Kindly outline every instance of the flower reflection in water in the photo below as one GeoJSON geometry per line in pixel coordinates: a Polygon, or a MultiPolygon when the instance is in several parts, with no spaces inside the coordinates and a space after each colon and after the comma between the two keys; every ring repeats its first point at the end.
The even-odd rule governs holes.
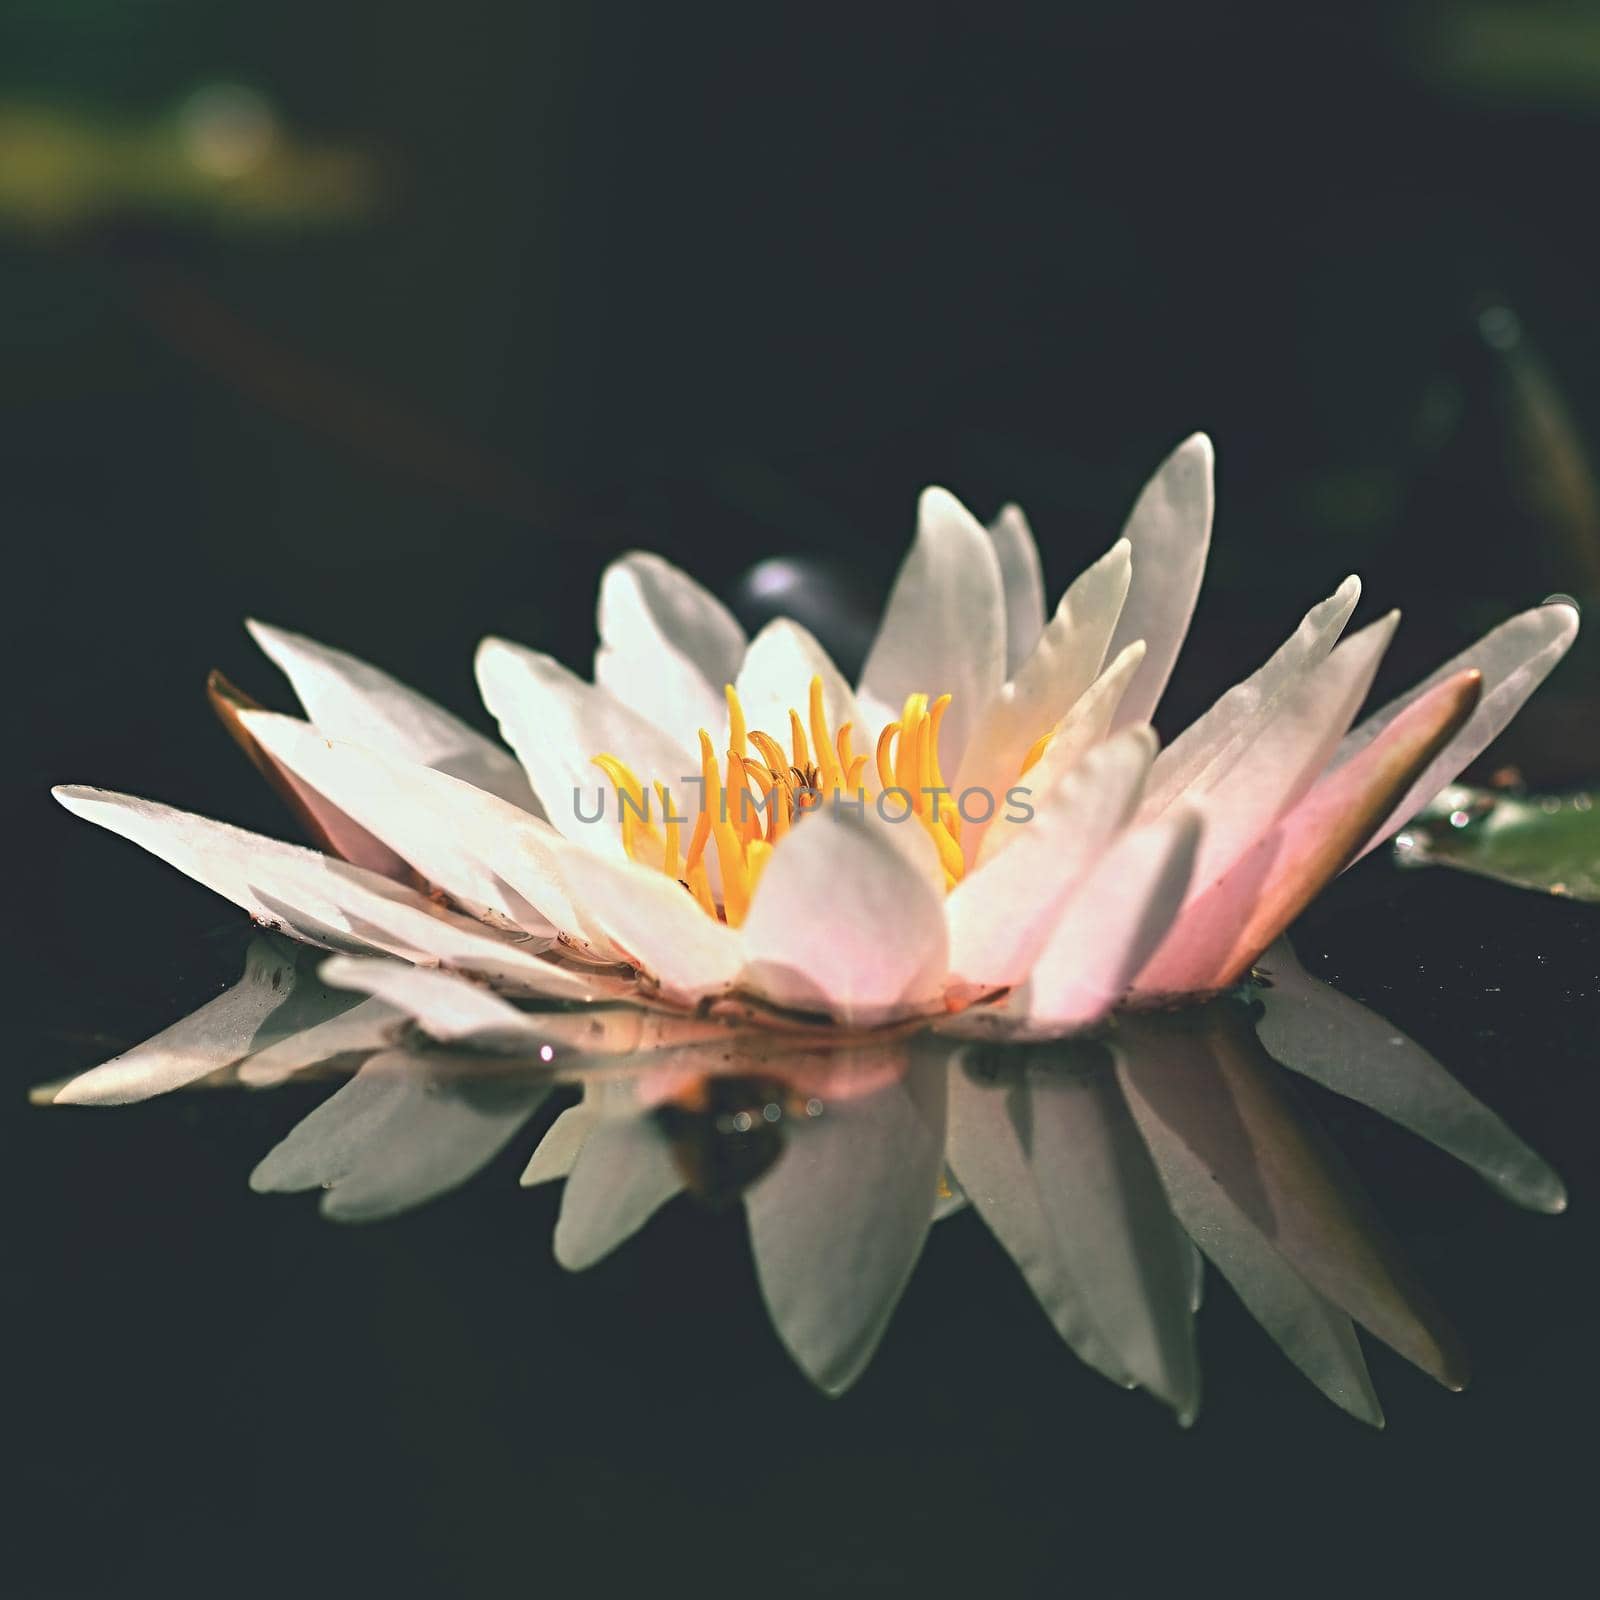
{"type": "Polygon", "coordinates": [[[840,1042],[610,1008],[519,1010],[464,979],[367,960],[316,955],[279,940],[255,939],[239,984],[145,1044],[40,1098],[126,1102],[187,1082],[268,1086],[308,1072],[354,1073],[263,1158],[250,1179],[258,1191],[320,1190],[323,1214],[345,1222],[387,1218],[461,1185],[507,1146],[552,1093],[576,1083],[582,1096],[551,1123],[524,1171],[523,1184],[565,1180],[553,1248],[562,1265],[578,1271],[608,1256],[679,1192],[745,1208],[759,1285],[781,1341],[809,1378],[829,1394],[845,1391],[867,1367],[934,1224],[970,1204],[1014,1261],[1061,1337],[1082,1360],[1116,1383],[1146,1389],[1188,1422],[1200,1404],[1193,1325],[1208,1261],[1295,1365],[1333,1402],[1370,1424],[1383,1421],[1355,1331],[1357,1324],[1449,1388],[1466,1381],[1461,1347],[1333,1147],[1297,1100],[1290,1070],[1370,1107],[1466,1163],[1513,1203],[1552,1213],[1566,1204],[1557,1175],[1421,1048],[1373,1013],[1306,974],[1281,939],[1236,993],[1182,1012],[1126,1012],[1095,1039],[1028,1045],[885,1033],[840,1042]]]}

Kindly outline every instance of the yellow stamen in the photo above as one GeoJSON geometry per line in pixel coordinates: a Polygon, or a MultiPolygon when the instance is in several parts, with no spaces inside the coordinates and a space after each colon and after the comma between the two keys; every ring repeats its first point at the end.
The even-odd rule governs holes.
{"type": "Polygon", "coordinates": [[[895,754],[895,784],[910,794],[912,807],[919,810],[925,801],[918,793],[920,775],[917,764],[919,727],[926,713],[927,697],[922,694],[912,694],[906,700],[901,721],[901,729],[895,754]]]}
{"type": "Polygon", "coordinates": [[[809,700],[809,719],[812,741],[817,754],[823,792],[831,796],[843,788],[843,774],[828,727],[823,695],[823,685],[820,676],[815,675],[811,678],[809,700]]]}
{"type": "Polygon", "coordinates": [[[744,712],[738,694],[732,684],[726,684],[725,689],[725,696],[729,714],[730,730],[730,748],[732,752],[742,756],[746,750],[747,736],[744,712]]]}
{"type": "Polygon", "coordinates": [[[705,912],[714,919],[718,916],[717,907],[710,888],[709,874],[702,859],[691,870],[687,871],[683,881],[705,912]]]}
{"type": "Polygon", "coordinates": [[[653,785],[660,802],[665,836],[662,870],[668,877],[679,878],[679,852],[681,821],[673,814],[669,794],[659,781],[653,785]]]}
{"type": "Polygon", "coordinates": [[[789,712],[793,760],[792,765],[803,773],[811,764],[804,730],[798,712],[791,708],[789,712]]]}
{"type": "Polygon", "coordinates": [[[621,822],[625,852],[632,858],[648,865],[659,865],[664,847],[660,834],[648,820],[649,806],[643,787],[629,768],[618,759],[608,754],[601,754],[593,758],[593,764],[600,768],[611,781],[616,795],[621,822]]]}
{"type": "Polygon", "coordinates": [[[763,840],[755,840],[749,847],[747,862],[749,885],[749,893],[753,897],[760,879],[773,852],[773,845],[763,840]]]}
{"type": "Polygon", "coordinates": [[[702,760],[703,800],[709,820],[710,835],[715,846],[722,882],[724,915],[731,926],[741,925],[748,906],[744,859],[740,840],[731,822],[725,817],[726,797],[719,774],[710,735],[703,729],[699,732],[702,760]]]}
{"type": "Polygon", "coordinates": [[[684,875],[687,880],[701,864],[704,851],[710,836],[710,815],[709,808],[702,804],[691,837],[690,845],[685,860],[684,875]]]}
{"type": "Polygon", "coordinates": [[[885,726],[879,736],[876,749],[876,765],[880,781],[880,787],[885,790],[893,787],[895,782],[892,752],[895,739],[902,731],[901,724],[896,721],[885,726]]]}
{"type": "Polygon", "coordinates": [[[1059,730],[1059,723],[1035,741],[1028,751],[1021,765],[1019,776],[1026,774],[1043,756],[1059,730]]]}
{"type": "MultiPolygon", "coordinates": [[[[935,845],[947,890],[955,886],[965,874],[960,811],[945,782],[940,762],[940,733],[952,696],[914,693],[906,698],[901,717],[880,730],[872,756],[853,752],[851,721],[830,732],[822,678],[810,680],[805,714],[789,709],[789,750],[765,730],[750,730],[735,686],[725,686],[729,733],[725,763],[720,766],[710,733],[700,730],[702,799],[684,850],[687,817],[672,817],[672,795],[661,779],[652,783],[663,825],[658,829],[651,818],[648,792],[627,765],[608,753],[592,758],[617,790],[623,847],[629,857],[677,879],[708,915],[741,926],[773,852],[805,812],[823,807],[828,800],[862,794],[862,778],[873,763],[882,790],[900,789],[935,845]],[[713,893],[707,846],[715,845],[720,893],[713,893]]],[[[1053,727],[1028,750],[1018,777],[1037,764],[1059,730],[1053,727]]],[[[901,820],[908,814],[892,803],[885,820],[901,820]]]]}
{"type": "MultiPolygon", "coordinates": [[[[928,783],[931,788],[942,789],[946,787],[939,762],[939,736],[943,717],[953,697],[947,692],[932,703],[929,715],[929,750],[928,783]]],[[[961,818],[953,797],[946,794],[940,796],[937,803],[940,820],[959,843],[961,818]]]]}
{"type": "Polygon", "coordinates": [[[774,777],[779,777],[787,771],[789,762],[781,746],[771,736],[759,731],[752,731],[749,735],[750,742],[756,746],[774,777]]]}

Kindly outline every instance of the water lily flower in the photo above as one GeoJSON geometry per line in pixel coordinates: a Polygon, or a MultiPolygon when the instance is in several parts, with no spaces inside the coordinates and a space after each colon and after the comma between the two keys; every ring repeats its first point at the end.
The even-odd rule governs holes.
{"type": "MultiPolygon", "coordinates": [[[[324,949],[408,962],[415,983],[433,967],[469,975],[515,998],[633,1004],[671,1029],[726,1025],[837,1036],[900,1028],[1037,1040],[1064,1037],[1101,1023],[1114,1008],[1229,987],[1331,877],[1395,830],[1494,738],[1574,640],[1577,610],[1555,603],[1524,612],[1352,729],[1398,619],[1394,613],[1341,640],[1361,589],[1351,577],[1311,610],[1275,654],[1163,750],[1148,724],[1178,659],[1206,563],[1213,507],[1211,444],[1198,434],[1174,451],[1141,493],[1121,536],[1046,615],[1039,554],[1024,516],[1011,507],[987,528],[946,491],[930,488],[858,683],[852,687],[809,631],[779,619],[751,639],[711,592],[656,555],[627,554],[604,573],[593,682],[540,653],[494,638],[478,650],[477,679],[509,752],[373,667],[285,630],[250,625],[300,697],[305,720],[269,713],[217,679],[213,703],[321,848],[295,846],[131,796],[71,785],[55,791],[67,808],[138,843],[271,926],[324,949]]],[[[63,1090],[64,1099],[130,1098],[139,1079],[99,1068],[63,1090]]]]}

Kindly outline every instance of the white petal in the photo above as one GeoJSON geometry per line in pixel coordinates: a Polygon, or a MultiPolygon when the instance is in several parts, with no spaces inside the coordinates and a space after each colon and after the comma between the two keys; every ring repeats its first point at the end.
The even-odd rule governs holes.
{"type": "Polygon", "coordinates": [[[1006,676],[1013,676],[1036,645],[1045,623],[1045,596],[1039,552],[1028,521],[1018,505],[1006,504],[988,529],[1000,566],[1006,618],[1006,676]]]}
{"type": "Polygon", "coordinates": [[[641,1115],[606,1115],[597,1118],[581,1148],[564,1189],[554,1238],[556,1260],[570,1271],[579,1271],[597,1263],[640,1229],[658,1209],[680,1191],[683,1184],[666,1139],[652,1120],[641,1115]]]}
{"type": "Polygon", "coordinates": [[[250,1187],[257,1192],[298,1192],[325,1187],[345,1176],[381,1145],[382,1127],[413,1097],[423,1092],[414,1058],[399,1050],[373,1056],[351,1079],[301,1121],[263,1158],[250,1175],[250,1187]]]}
{"type": "Polygon", "coordinates": [[[762,1292],[781,1340],[806,1375],[827,1393],[838,1395],[857,1379],[875,1351],[923,1246],[931,1221],[944,1151],[945,1072],[915,1069],[904,1081],[864,1099],[829,1104],[821,1117],[794,1132],[779,1162],[745,1194],[751,1244],[762,1292]]]}
{"type": "Polygon", "coordinates": [[[1566,1192],[1558,1175],[1492,1112],[1463,1088],[1431,1055],[1382,1017],[1306,973],[1283,938],[1258,960],[1271,982],[1256,992],[1264,1012],[1256,1028],[1262,1043],[1275,1059],[1331,1090],[1369,1106],[1465,1163],[1515,1203],[1552,1214],[1566,1209],[1566,1192]]]}
{"type": "Polygon", "coordinates": [[[394,1050],[375,1057],[346,1085],[301,1123],[256,1169],[250,1182],[259,1192],[324,1188],[320,1210],[332,1220],[353,1222],[381,1220],[422,1204],[460,1185],[493,1160],[551,1092],[549,1082],[503,1074],[485,1077],[475,1061],[394,1050]]]}
{"type": "Polygon", "coordinates": [[[1033,1026],[1063,1029],[1086,1026],[1102,1018],[1119,1000],[1168,929],[1183,901],[1200,843],[1200,821],[1192,811],[1177,809],[1161,822],[1128,831],[1105,855],[1066,907],[1034,965],[1023,1004],[1033,1026]]]}
{"type": "Polygon", "coordinates": [[[1413,815],[1493,741],[1568,650],[1578,633],[1579,617],[1575,607],[1552,602],[1509,619],[1408,692],[1385,706],[1350,733],[1336,754],[1334,765],[1342,764],[1379,734],[1402,710],[1441,681],[1465,669],[1477,669],[1484,677],[1478,707],[1463,729],[1428,768],[1365,847],[1368,851],[1413,815]]]}
{"type": "MultiPolygon", "coordinates": [[[[789,709],[796,710],[806,728],[811,677],[820,677],[823,687],[823,701],[831,731],[836,734],[846,721],[854,724],[854,749],[871,751],[870,741],[877,731],[866,727],[854,693],[821,644],[803,626],[785,617],[768,623],[751,643],[737,677],[736,685],[748,728],[769,734],[787,750],[790,743],[789,709]]],[[[719,707],[718,721],[707,725],[714,737],[727,723],[726,711],[719,707]]]]}
{"type": "Polygon", "coordinates": [[[523,765],[553,827],[592,852],[623,856],[615,793],[592,758],[607,753],[624,763],[646,787],[658,781],[676,790],[687,777],[700,778],[699,757],[603,689],[584,682],[552,658],[493,637],[480,644],[476,665],[482,696],[523,765]],[[588,820],[603,795],[606,810],[596,821],[588,820]]]}
{"type": "Polygon", "coordinates": [[[1096,1327],[1084,1292],[1071,1275],[1058,1237],[1044,1209],[1012,1107],[1015,1084],[1008,1076],[991,1083],[969,1072],[964,1063],[982,1060],[976,1053],[953,1060],[950,1071],[947,1157],[964,1192],[1023,1275],[1055,1329],[1079,1358],[1114,1382],[1127,1388],[1132,1382],[1096,1327]]]}
{"type": "Polygon", "coordinates": [[[1326,1140],[1287,1095],[1283,1071],[1265,1056],[1241,1007],[1226,1003],[1169,1023],[1170,1046],[1155,1052],[1144,1044],[1119,1062],[1118,1071],[1147,1142],[1166,1170],[1176,1155],[1194,1163],[1188,1181],[1210,1185],[1317,1292],[1442,1383],[1460,1389],[1465,1371],[1458,1342],[1326,1140]],[[1170,1139],[1160,1139],[1157,1124],[1170,1131],[1170,1139]]]}
{"type": "Polygon", "coordinates": [[[777,1004],[803,1010],[828,1012],[840,1020],[868,1024],[933,1003],[941,993],[946,972],[947,944],[936,854],[919,821],[883,822],[868,801],[864,820],[832,804],[802,820],[772,854],[742,929],[747,982],[777,1004]]]}
{"type": "Polygon", "coordinates": [[[586,931],[562,881],[557,857],[563,843],[551,826],[491,794],[431,769],[323,736],[322,731],[298,720],[263,712],[243,712],[238,720],[275,761],[393,850],[419,874],[477,916],[490,915],[534,933],[560,931],[583,944],[586,931]]]}
{"type": "Polygon", "coordinates": [[[1208,891],[1245,852],[1309,790],[1326,766],[1367,693],[1399,617],[1392,613],[1341,643],[1323,662],[1299,677],[1226,774],[1211,787],[1198,793],[1206,831],[1190,888],[1191,900],[1208,891]]]}
{"type": "MultiPolygon", "coordinates": [[[[1034,819],[1025,810],[1036,805],[1039,798],[1054,792],[1066,777],[1090,752],[1106,740],[1121,699],[1144,657],[1143,641],[1135,641],[1124,648],[1066,714],[1040,760],[1007,792],[1018,800],[999,809],[978,840],[978,861],[986,863],[1021,838],[1034,819]]],[[[963,831],[963,841],[970,852],[972,842],[963,831]]]]}
{"type": "Polygon", "coordinates": [[[1171,454],[1142,491],[1122,532],[1133,546],[1133,581],[1109,651],[1113,656],[1135,640],[1144,639],[1149,650],[1116,718],[1114,728],[1151,720],[1179,653],[1193,613],[1207,557],[1213,513],[1213,451],[1209,438],[1195,433],[1171,454]]]}
{"type": "Polygon", "coordinates": [[[546,995],[585,997],[589,986],[577,978],[492,933],[482,925],[438,908],[414,891],[343,861],[139,798],[66,785],[53,791],[66,808],[135,842],[266,923],[281,926],[306,941],[331,948],[443,962],[546,995]]]}
{"type": "Polygon", "coordinates": [[[252,620],[246,624],[257,643],[287,676],[310,720],[328,734],[440,770],[526,809],[538,809],[525,776],[508,752],[436,704],[359,659],[289,631],[252,620]]]}
{"type": "Polygon", "coordinates": [[[1136,726],[1091,751],[1064,775],[1050,794],[1040,796],[1031,822],[1014,825],[1015,845],[982,862],[949,892],[945,906],[950,935],[950,968],[956,978],[986,986],[1006,986],[1023,981],[1068,898],[1132,816],[1155,753],[1155,736],[1148,728],[1136,726]]]}
{"type": "Polygon", "coordinates": [[[562,1111],[550,1126],[536,1148],[519,1180],[521,1186],[530,1187],[545,1182],[566,1178],[571,1172],[600,1114],[586,1099],[562,1111]]]}
{"type": "MultiPolygon", "coordinates": [[[[563,870],[584,914],[628,958],[659,983],[665,993],[690,1004],[730,987],[741,966],[741,942],[736,932],[707,914],[680,882],[628,859],[613,860],[569,850],[563,870]]],[[[784,851],[775,852],[769,874],[784,851]]],[[[793,846],[785,840],[784,852],[793,846]]]]}
{"type": "Polygon", "coordinates": [[[282,942],[259,938],[249,943],[243,976],[227,991],[151,1038],[103,1064],[75,1076],[51,1096],[56,1104],[126,1104],[184,1087],[247,1056],[350,1009],[350,999],[324,986],[305,965],[305,955],[282,942]]]}
{"type": "Polygon", "coordinates": [[[1174,1408],[1183,1422],[1191,1421],[1199,1404],[1199,1372],[1194,1348],[1190,1268],[1160,1182],[1110,1067],[1088,1073],[1051,1067],[1056,1047],[1030,1053],[1027,1086],[1028,1160],[1041,1205],[1069,1273],[1114,1361],[1134,1381],[1174,1408]]]}
{"type": "Polygon", "coordinates": [[[1360,580],[1352,575],[1330,597],[1311,609],[1293,634],[1253,676],[1231,688],[1162,752],[1152,777],[1143,812],[1146,818],[1157,816],[1180,795],[1196,795],[1216,787],[1307,674],[1329,654],[1360,597],[1360,580]]]}
{"type": "Polygon", "coordinates": [[[931,700],[949,692],[954,697],[942,723],[941,740],[945,770],[958,770],[968,736],[1005,675],[1005,605],[999,561],[988,533],[948,491],[931,487],[920,498],[917,537],[897,577],[860,681],[859,697],[870,722],[877,728],[898,717],[908,695],[925,692],[931,700]]]}
{"type": "Polygon", "coordinates": [[[715,730],[724,718],[724,686],[735,681],[745,649],[745,632],[721,602],[681,570],[654,554],[633,551],[609,565],[602,579],[598,611],[600,643],[595,662],[595,681],[615,698],[673,736],[685,748],[693,749],[699,727],[715,730]]]}
{"type": "MultiPolygon", "coordinates": [[[[1152,1112],[1139,1091],[1137,1068],[1131,1078],[1123,1068],[1122,1080],[1146,1145],[1156,1163],[1173,1210],[1260,1324],[1290,1359],[1331,1401],[1372,1426],[1382,1426],[1383,1416],[1350,1318],[1313,1289],[1274,1247],[1269,1236],[1232,1199],[1206,1160],[1204,1143],[1188,1144],[1181,1129],[1170,1128],[1152,1112]]],[[[1118,1058],[1136,1061],[1156,1048],[1134,1025],[1134,1031],[1122,1030],[1112,1044],[1118,1058]]],[[[1242,1175],[1229,1171],[1230,1181],[1239,1181],[1242,1175]]]]}
{"type": "MultiPolygon", "coordinates": [[[[998,801],[1009,785],[1017,781],[1022,763],[1033,743],[1064,718],[1095,681],[1127,590],[1131,570],[1128,544],[1122,540],[1066,590],[1055,615],[1020,670],[994,695],[967,744],[954,786],[958,795],[974,787],[998,801]]],[[[974,839],[981,837],[982,824],[972,827],[974,839]]]]}
{"type": "Polygon", "coordinates": [[[391,1044],[405,1021],[402,1013],[374,998],[364,998],[338,1016],[297,1031],[241,1060],[235,1072],[240,1083],[253,1088],[275,1087],[298,1073],[312,1068],[327,1067],[345,1057],[353,1067],[358,1059],[391,1044]]]}
{"type": "Polygon", "coordinates": [[[380,998],[389,1008],[412,1019],[432,1038],[443,1043],[469,1043],[480,1048],[525,1046],[539,1038],[534,1020],[474,982],[448,972],[418,968],[397,961],[335,956],[322,963],[320,974],[328,985],[380,998]]]}

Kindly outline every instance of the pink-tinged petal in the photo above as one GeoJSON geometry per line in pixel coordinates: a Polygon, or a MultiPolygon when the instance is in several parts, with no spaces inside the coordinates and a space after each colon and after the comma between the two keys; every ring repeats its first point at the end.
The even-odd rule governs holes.
{"type": "Polygon", "coordinates": [[[1167,939],[1135,984],[1134,993],[1148,997],[1188,994],[1226,987],[1242,977],[1254,959],[1353,857],[1373,825],[1468,720],[1477,702],[1480,679],[1475,672],[1465,672],[1443,682],[1401,712],[1375,740],[1342,767],[1328,771],[1302,800],[1215,882],[1187,905],[1167,939]]]}
{"type": "Polygon", "coordinates": [[[1283,1072],[1266,1057],[1241,1007],[1225,1006],[1170,1021],[1160,1050],[1141,1037],[1135,1051],[1119,1052],[1118,1073],[1142,1132],[1164,1175],[1181,1171],[1183,1185],[1212,1185],[1226,1199],[1239,1225],[1249,1225],[1320,1295],[1448,1388],[1460,1389],[1466,1382],[1466,1361],[1458,1341],[1330,1143],[1285,1095],[1283,1072]]]}
{"type": "Polygon", "coordinates": [[[624,858],[617,798],[604,774],[592,764],[595,755],[610,754],[629,767],[644,786],[660,782],[676,790],[687,776],[699,777],[699,760],[670,736],[601,688],[586,683],[550,657],[492,637],[479,646],[475,668],[483,698],[524,767],[552,825],[561,834],[594,852],[624,858]],[[598,820],[590,821],[603,799],[606,808],[598,820]]]}
{"type": "Polygon", "coordinates": [[[599,647],[595,661],[595,683],[692,750],[699,728],[718,729],[724,717],[724,685],[734,681],[745,653],[745,632],[724,605],[692,578],[655,554],[633,551],[609,565],[602,579],[598,610],[599,647]]]}
{"type": "MultiPolygon", "coordinates": [[[[296,719],[263,712],[243,712],[240,727],[270,759],[310,793],[397,852],[403,863],[475,916],[487,917],[538,935],[558,930],[579,946],[592,947],[592,935],[572,901],[560,871],[560,855],[569,848],[549,824],[496,797],[442,773],[323,736],[322,731],[296,719]]],[[[602,947],[592,953],[608,957],[613,953],[602,947]]]]}
{"type": "Polygon", "coordinates": [[[746,963],[745,982],[771,1002],[787,1008],[830,1014],[840,1021],[869,1025],[938,1002],[947,970],[947,946],[939,870],[934,846],[917,820],[894,823],[880,821],[869,801],[863,818],[833,804],[803,819],[772,853],[741,931],[746,963]]]}
{"type": "Polygon", "coordinates": [[[397,955],[400,959],[457,966],[532,993],[567,998],[588,997],[588,982],[535,956],[527,944],[508,942],[484,926],[436,906],[419,893],[343,861],[137,797],[77,786],[63,786],[52,792],[67,809],[134,842],[237,905],[259,921],[329,949],[397,955]]]}
{"type": "Polygon", "coordinates": [[[1134,727],[1089,752],[1048,794],[1039,796],[1032,820],[1014,826],[1015,844],[983,862],[952,889],[944,903],[950,938],[950,968],[955,978],[984,987],[1006,987],[1023,981],[1067,900],[1131,818],[1155,753],[1155,735],[1147,727],[1134,727]]]}
{"type": "MultiPolygon", "coordinates": [[[[1229,1162],[1228,1187],[1219,1182],[1204,1152],[1185,1143],[1184,1126],[1169,1128],[1136,1093],[1139,1075],[1162,1072],[1168,1055],[1163,1039],[1153,1035],[1147,1018],[1131,1017],[1109,1041],[1126,1080],[1133,1078],[1129,1101],[1174,1213],[1284,1354],[1335,1404],[1373,1427],[1383,1427],[1383,1417],[1351,1319],[1315,1290],[1278,1251],[1269,1233],[1230,1197],[1230,1187],[1249,1182],[1248,1169],[1229,1162]]],[[[1171,1070],[1182,1071],[1185,1056],[1179,1055],[1171,1070]]],[[[1201,1070],[1212,1067],[1208,1054],[1201,1070]]]]}
{"type": "MultiPolygon", "coordinates": [[[[796,709],[804,721],[808,714],[809,686],[814,675],[822,681],[824,706],[831,730],[836,733],[846,722],[854,723],[856,749],[870,752],[877,728],[868,729],[850,686],[823,647],[806,628],[787,618],[776,619],[765,626],[750,644],[735,682],[748,728],[767,733],[789,748],[789,710],[796,709]]],[[[720,696],[715,719],[705,724],[720,751],[724,746],[727,713],[720,696]]]]}
{"type": "Polygon", "coordinates": [[[1076,766],[1106,740],[1120,701],[1145,656],[1144,642],[1135,641],[1124,648],[1066,714],[1041,758],[1008,789],[996,795],[996,812],[986,828],[963,826],[963,846],[969,859],[985,864],[1023,837],[1034,821],[1026,807],[1036,807],[1040,797],[1053,793],[1076,766]],[[1006,799],[1014,795],[1016,804],[1006,799]]]}
{"type": "MultiPolygon", "coordinates": [[[[726,990],[736,980],[741,964],[740,940],[735,931],[706,913],[681,883],[625,857],[616,861],[569,849],[564,862],[567,882],[587,921],[601,929],[613,945],[675,999],[690,1003],[726,990]]],[[[781,852],[774,852],[773,869],[781,852]]]]}
{"type": "Polygon", "coordinates": [[[410,881],[411,873],[407,863],[400,855],[299,779],[266,751],[247,727],[244,716],[265,710],[215,670],[207,677],[207,700],[235,742],[284,801],[308,837],[321,848],[348,861],[401,882],[410,881]]]}
{"type": "Polygon", "coordinates": [[[1467,669],[1481,673],[1484,687],[1474,715],[1415,781],[1373,833],[1360,853],[1364,854],[1416,813],[1493,741],[1568,650],[1578,633],[1579,617],[1576,608],[1563,602],[1552,602],[1509,619],[1414,688],[1367,719],[1348,736],[1335,757],[1336,766],[1350,760],[1385,729],[1396,716],[1439,683],[1467,669]]]}
{"type": "Polygon", "coordinates": [[[1033,967],[1022,1002],[1029,1025],[1036,1031],[1065,1031],[1099,1022],[1119,1001],[1169,929],[1187,890],[1202,836],[1198,815],[1181,807],[1160,822],[1128,831],[1104,856],[1077,893],[1071,897],[1033,967]]]}
{"type": "Polygon", "coordinates": [[[127,1104],[185,1087],[264,1048],[349,1010],[352,1001],[318,981],[302,964],[303,954],[279,942],[258,939],[251,941],[242,978],[228,990],[152,1038],[75,1077],[50,1094],[53,1104],[127,1104]]]}
{"type": "Polygon", "coordinates": [[[510,753],[442,708],[389,676],[355,657],[289,631],[252,620],[246,624],[256,642],[288,678],[309,719],[328,734],[446,772],[525,809],[538,810],[527,779],[510,753]]]}
{"type": "Polygon", "coordinates": [[[968,737],[1005,676],[1005,604],[999,560],[988,532],[948,491],[931,487],[920,497],[917,537],[899,572],[862,673],[858,695],[868,723],[875,729],[898,717],[908,695],[924,692],[932,699],[948,693],[954,697],[942,725],[943,769],[957,771],[968,737]]]}
{"type": "Polygon", "coordinates": [[[1013,676],[1035,646],[1045,625],[1045,593],[1039,552],[1028,521],[1019,506],[1009,504],[1003,507],[988,529],[1000,567],[1006,619],[1006,676],[1013,676]]]}
{"type": "Polygon", "coordinates": [[[1255,674],[1227,691],[1207,712],[1187,728],[1162,752],[1151,779],[1142,814],[1148,819],[1157,815],[1180,796],[1196,797],[1221,783],[1286,701],[1332,650],[1360,596],[1360,580],[1352,575],[1330,597],[1311,609],[1291,636],[1255,674]]]}
{"type": "Polygon", "coordinates": [[[1132,545],[1133,583],[1108,651],[1114,656],[1134,640],[1144,639],[1149,650],[1114,722],[1114,728],[1150,721],[1172,672],[1193,614],[1208,552],[1214,503],[1213,478],[1214,452],[1205,434],[1194,434],[1173,452],[1144,487],[1122,532],[1132,545]]]}
{"type": "Polygon", "coordinates": [[[927,1237],[944,1156],[946,1075],[942,1067],[917,1071],[876,1095],[827,1105],[824,1115],[793,1131],[781,1159],[746,1192],[745,1203],[758,1280],[776,1330],[793,1359],[810,1380],[830,1396],[840,1394],[860,1377],[881,1339],[927,1237]]]}
{"type": "Polygon", "coordinates": [[[1343,641],[1323,662],[1299,678],[1226,776],[1198,800],[1206,829],[1190,890],[1191,902],[1207,891],[1280,817],[1306,794],[1327,764],[1365,696],[1398,620],[1396,612],[1343,641]]]}
{"type": "MultiPolygon", "coordinates": [[[[1065,593],[1053,618],[1023,665],[990,701],[966,748],[954,783],[957,795],[973,787],[998,800],[1015,780],[1032,745],[1060,721],[1095,682],[1128,587],[1131,570],[1128,543],[1120,540],[1107,555],[1084,572],[1065,593]]],[[[973,838],[981,837],[982,825],[972,825],[973,838]]]]}

